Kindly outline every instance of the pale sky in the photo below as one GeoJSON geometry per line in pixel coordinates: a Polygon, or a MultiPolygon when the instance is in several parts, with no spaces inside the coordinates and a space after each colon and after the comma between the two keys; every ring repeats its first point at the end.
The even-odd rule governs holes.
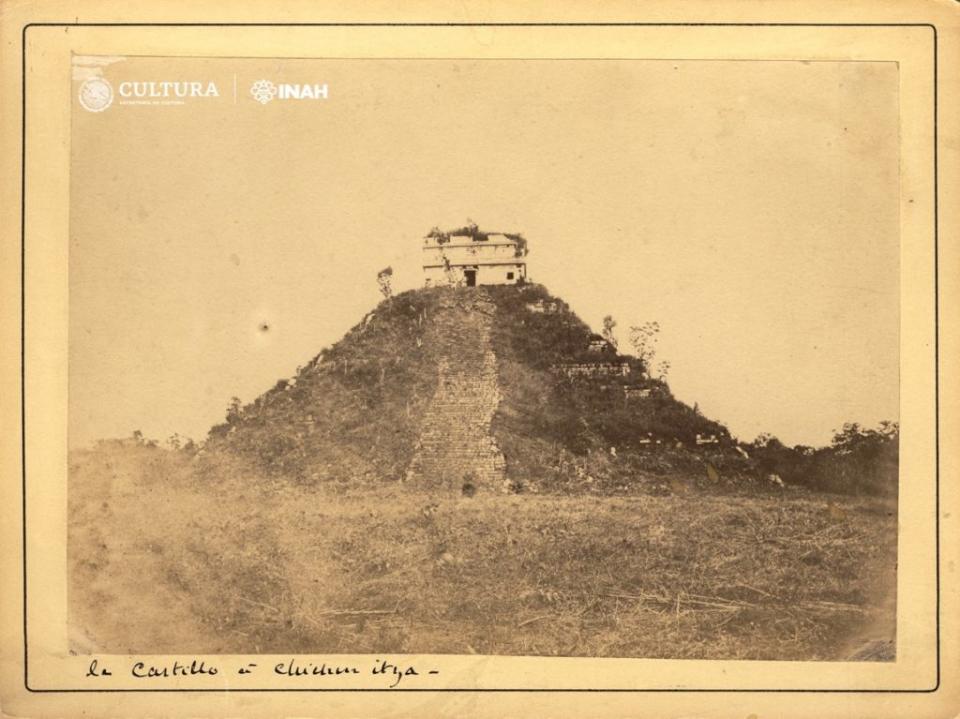
{"type": "Polygon", "coordinates": [[[213,80],[221,97],[192,99],[176,107],[115,105],[100,113],[86,112],[74,98],[70,268],[70,440],[73,447],[139,430],[160,440],[175,432],[201,440],[235,394],[247,403],[337,339],[379,301],[375,272],[390,263],[398,291],[421,285],[420,239],[433,226],[458,227],[469,217],[485,229],[523,233],[529,241],[528,275],[565,301],[595,329],[607,313],[618,321],[624,347],[629,325],[656,319],[661,325],[660,356],[672,362],[668,380],[676,396],[726,425],[744,442],[767,430],[789,444],[825,444],[842,422],[898,419],[899,265],[897,67],[891,63],[679,61],[223,60],[129,58],[102,66],[115,90],[123,80],[213,80]],[[329,85],[327,101],[275,100],[261,106],[248,95],[253,80],[329,85]]]}

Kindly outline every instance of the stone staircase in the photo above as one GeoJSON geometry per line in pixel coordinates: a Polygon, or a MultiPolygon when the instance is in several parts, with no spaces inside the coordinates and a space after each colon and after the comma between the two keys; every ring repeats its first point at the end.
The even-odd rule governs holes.
{"type": "Polygon", "coordinates": [[[426,410],[415,454],[407,473],[407,480],[427,486],[468,493],[476,490],[501,491],[505,485],[505,460],[491,433],[491,422],[500,400],[497,360],[490,343],[491,324],[495,307],[480,288],[473,290],[457,290],[432,319],[431,341],[436,344],[440,353],[437,388],[426,410]]]}

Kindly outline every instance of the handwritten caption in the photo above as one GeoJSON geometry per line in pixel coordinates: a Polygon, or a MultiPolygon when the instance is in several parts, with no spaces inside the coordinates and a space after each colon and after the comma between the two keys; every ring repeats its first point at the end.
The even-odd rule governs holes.
{"type": "Polygon", "coordinates": [[[256,674],[287,678],[324,677],[374,676],[384,679],[390,688],[396,687],[409,678],[440,674],[437,669],[421,669],[414,666],[378,659],[371,666],[343,665],[292,659],[285,661],[263,664],[256,662],[244,662],[231,666],[215,664],[204,659],[176,660],[170,663],[155,664],[142,661],[135,661],[118,669],[116,664],[110,665],[100,659],[91,660],[85,676],[89,679],[93,679],[125,675],[136,679],[151,680],[190,677],[214,677],[220,675],[252,675],[256,674]]]}

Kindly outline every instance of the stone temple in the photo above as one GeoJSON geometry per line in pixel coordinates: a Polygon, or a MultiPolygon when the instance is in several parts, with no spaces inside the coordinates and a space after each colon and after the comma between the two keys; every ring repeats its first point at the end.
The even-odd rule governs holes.
{"type": "Polygon", "coordinates": [[[471,224],[461,228],[445,232],[435,228],[423,240],[423,267],[426,287],[449,285],[472,287],[483,285],[502,285],[517,284],[526,281],[526,263],[527,245],[522,235],[507,233],[490,233],[481,231],[476,225],[471,224]]]}

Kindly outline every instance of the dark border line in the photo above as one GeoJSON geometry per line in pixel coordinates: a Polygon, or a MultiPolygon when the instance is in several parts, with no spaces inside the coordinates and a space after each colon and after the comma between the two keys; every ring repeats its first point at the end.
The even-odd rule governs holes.
{"type": "Polygon", "coordinates": [[[939,195],[938,188],[939,170],[938,147],[938,51],[937,47],[938,39],[936,26],[932,25],[934,44],[933,85],[933,106],[934,122],[933,145],[934,197],[934,361],[935,371],[934,376],[935,460],[935,545],[936,631],[936,681],[933,691],[937,690],[941,683],[941,614],[940,531],[940,379],[939,368],[940,356],[939,287],[939,195]]]}
{"type": "Polygon", "coordinates": [[[26,335],[25,316],[25,242],[26,166],[26,42],[27,25],[22,29],[21,60],[21,196],[20,236],[21,240],[20,267],[20,301],[21,345],[20,349],[21,365],[20,369],[21,389],[20,393],[22,494],[22,529],[23,599],[24,684],[27,691],[37,691],[30,688],[28,682],[27,601],[27,531],[26,527],[27,513],[26,493],[27,489],[26,452],[25,339],[26,335]]]}
{"type": "Polygon", "coordinates": [[[225,693],[248,692],[272,693],[283,692],[384,692],[407,693],[432,692],[509,693],[799,693],[846,694],[928,694],[937,692],[941,683],[941,624],[940,527],[940,392],[939,369],[940,347],[939,298],[939,184],[938,135],[938,32],[933,23],[873,23],[703,22],[511,22],[319,22],[297,23],[178,23],[38,22],[24,24],[21,34],[21,214],[20,222],[21,252],[20,268],[21,372],[22,545],[23,571],[24,688],[30,693],[225,693]],[[235,688],[213,689],[194,688],[178,689],[37,689],[30,687],[28,679],[27,604],[27,512],[25,354],[25,231],[26,181],[26,37],[30,27],[404,27],[826,27],[929,27],[933,32],[933,86],[934,252],[935,490],[936,682],[932,688],[920,689],[800,689],[778,688],[756,689],[694,688],[612,689],[590,688],[419,688],[401,689],[379,688],[235,688]]]}
{"type": "Polygon", "coordinates": [[[132,22],[90,22],[38,22],[26,24],[24,28],[33,27],[302,27],[516,27],[625,27],[648,26],[689,27],[722,27],[733,26],[756,27],[930,27],[935,30],[934,24],[926,23],[807,23],[773,22],[748,22],[732,23],[710,22],[490,22],[328,22],[286,23],[228,22],[224,23],[132,22]]]}

